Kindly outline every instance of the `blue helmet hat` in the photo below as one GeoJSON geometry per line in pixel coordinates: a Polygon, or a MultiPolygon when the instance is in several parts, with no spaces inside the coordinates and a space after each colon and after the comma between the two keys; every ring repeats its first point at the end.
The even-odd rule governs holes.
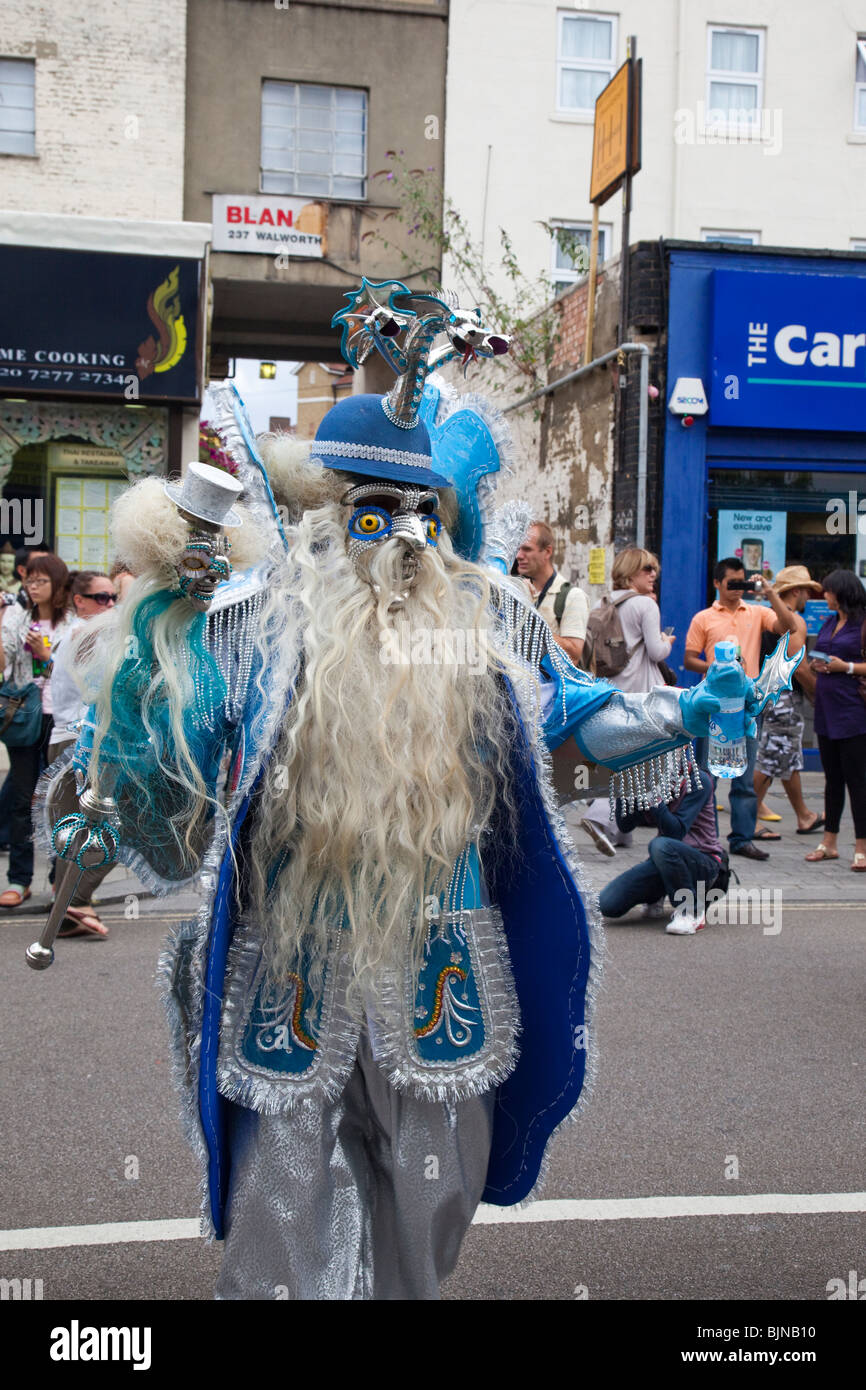
{"type": "Polygon", "coordinates": [[[347,396],[327,412],[318,429],[312,451],[325,467],[363,476],[436,488],[450,488],[451,481],[441,473],[434,470],[430,438],[427,428],[420,420],[408,427],[397,426],[387,416],[383,408],[383,397],[376,395],[347,396]]]}
{"type": "Polygon", "coordinates": [[[364,278],[359,289],[345,294],[349,304],[335,315],[332,324],[342,328],[341,352],[351,367],[358,368],[375,347],[398,377],[388,395],[352,395],[339,402],[323,417],[311,452],[325,467],[367,477],[436,488],[454,488],[459,518],[452,538],[456,551],[474,560],[481,554],[485,527],[485,485],[498,470],[503,452],[508,446],[507,430],[500,416],[474,395],[462,400],[440,380],[427,380],[435,368],[455,358],[466,367],[470,361],[506,353],[510,340],[483,327],[479,310],[465,311],[435,295],[411,291],[401,281],[371,282],[364,278]],[[435,340],[444,333],[445,345],[434,349],[435,340]]]}

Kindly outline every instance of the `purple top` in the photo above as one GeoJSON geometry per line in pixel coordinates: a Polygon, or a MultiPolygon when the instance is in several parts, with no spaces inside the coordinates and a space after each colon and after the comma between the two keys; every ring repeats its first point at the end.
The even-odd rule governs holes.
{"type": "MultiPolygon", "coordinates": [[[[841,739],[866,734],[866,704],[860,696],[857,678],[844,673],[818,673],[815,700],[814,725],[816,734],[835,739],[841,739]]],[[[814,649],[839,658],[845,662],[861,663],[861,623],[849,619],[834,637],[833,633],[838,618],[835,613],[823,624],[814,649]]]]}
{"type": "Polygon", "coordinates": [[[717,828],[715,805],[715,797],[712,793],[702,807],[683,839],[684,844],[692,846],[707,855],[715,858],[720,861],[723,849],[719,839],[717,828]]]}

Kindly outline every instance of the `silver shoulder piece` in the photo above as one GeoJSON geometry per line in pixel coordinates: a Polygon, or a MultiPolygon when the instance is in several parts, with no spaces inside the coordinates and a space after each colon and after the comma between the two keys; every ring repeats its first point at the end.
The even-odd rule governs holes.
{"type": "Polygon", "coordinates": [[[488,517],[480,563],[485,565],[500,564],[505,574],[509,574],[519,547],[527,533],[532,519],[532,511],[528,503],[522,500],[510,500],[492,512],[488,517]]]}

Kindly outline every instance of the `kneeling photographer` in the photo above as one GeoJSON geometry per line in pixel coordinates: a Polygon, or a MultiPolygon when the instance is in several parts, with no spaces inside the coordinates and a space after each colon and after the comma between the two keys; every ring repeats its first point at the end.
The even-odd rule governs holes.
{"type": "Polygon", "coordinates": [[[605,917],[621,917],[638,904],[645,904],[644,916],[657,916],[658,906],[666,896],[677,906],[665,929],[668,934],[692,934],[706,926],[704,903],[711,888],[727,891],[729,877],[728,858],[719,841],[714,798],[714,780],[707,770],[694,770],[692,790],[687,790],[684,782],[680,795],[672,802],[647,810],[626,813],[621,802],[617,802],[617,825],[626,833],[639,826],[655,826],[659,834],[649,843],[649,860],[624,872],[605,887],[599,895],[600,908],[605,917]]]}

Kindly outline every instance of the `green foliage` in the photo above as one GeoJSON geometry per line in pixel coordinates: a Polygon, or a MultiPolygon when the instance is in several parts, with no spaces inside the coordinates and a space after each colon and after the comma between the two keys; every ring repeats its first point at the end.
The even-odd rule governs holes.
{"type": "MultiPolygon", "coordinates": [[[[561,313],[550,275],[544,273],[530,279],[522,269],[507,230],[499,228],[498,262],[489,261],[481,245],[473,239],[465,216],[442,191],[433,169],[408,168],[401,152],[388,151],[390,166],[372,176],[389,184],[400,206],[384,215],[382,228],[365,233],[364,239],[374,240],[401,259],[401,275],[417,277],[424,288],[434,291],[440,286],[437,267],[446,256],[459,283],[455,286],[462,303],[479,307],[484,322],[512,339],[509,357],[514,367],[526,377],[531,390],[547,384],[561,338],[561,313]],[[383,225],[393,221],[404,231],[400,246],[390,239],[383,225]],[[404,249],[409,237],[413,239],[411,252],[404,249]],[[506,290],[496,287],[505,278],[506,290]]],[[[588,253],[573,232],[541,222],[548,235],[558,237],[561,248],[581,271],[588,267],[588,253]]],[[[504,382],[492,382],[493,390],[502,389],[504,382]]]]}

